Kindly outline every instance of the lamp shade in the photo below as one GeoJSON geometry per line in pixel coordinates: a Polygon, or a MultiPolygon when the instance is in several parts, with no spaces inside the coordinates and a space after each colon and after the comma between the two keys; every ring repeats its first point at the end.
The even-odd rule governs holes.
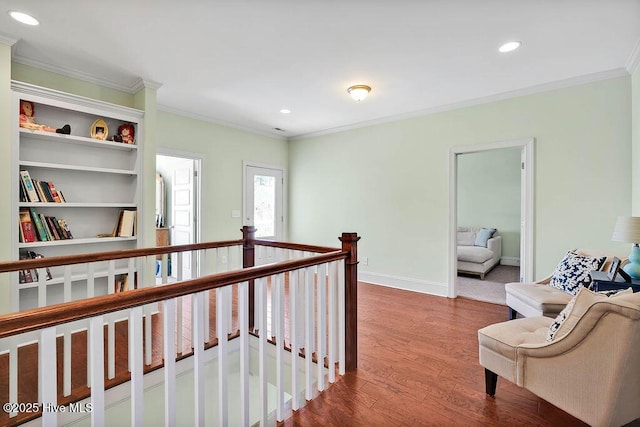
{"type": "Polygon", "coordinates": [[[640,243],[640,217],[628,217],[620,216],[617,220],[614,230],[612,238],[613,241],[616,241],[632,243],[640,243]]]}

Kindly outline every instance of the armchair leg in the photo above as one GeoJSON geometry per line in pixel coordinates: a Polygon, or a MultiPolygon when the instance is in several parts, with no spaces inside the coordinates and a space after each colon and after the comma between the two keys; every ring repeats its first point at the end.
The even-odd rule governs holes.
{"type": "Polygon", "coordinates": [[[512,320],[517,318],[518,313],[513,308],[509,307],[509,320],[512,320]]]}
{"type": "Polygon", "coordinates": [[[492,397],[496,396],[495,395],[497,385],[497,381],[498,377],[497,374],[496,374],[489,370],[485,368],[485,382],[486,394],[492,397]]]}

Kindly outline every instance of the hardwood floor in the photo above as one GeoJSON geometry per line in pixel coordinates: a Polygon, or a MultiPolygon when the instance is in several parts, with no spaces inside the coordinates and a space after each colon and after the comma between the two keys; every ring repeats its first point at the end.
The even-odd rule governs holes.
{"type": "MultiPolygon", "coordinates": [[[[347,374],[279,426],[431,426],[454,425],[581,426],[585,424],[506,380],[498,380],[496,399],[487,397],[484,392],[484,371],[478,362],[477,329],[507,319],[507,307],[461,298],[449,299],[360,283],[358,307],[359,313],[358,325],[359,339],[358,370],[347,374]]],[[[21,402],[34,401],[37,388],[37,346],[33,345],[20,350],[20,376],[19,393],[21,402]]],[[[73,337],[73,395],[77,397],[89,394],[86,385],[86,333],[79,333],[73,337]]],[[[127,380],[127,329],[124,321],[116,327],[117,359],[116,378],[107,383],[114,384],[127,380]]],[[[8,398],[7,356],[0,356],[0,399],[4,402],[8,398]]],[[[162,364],[162,339],[155,339],[151,370],[162,364]]],[[[6,414],[0,412],[0,425],[15,425],[31,417],[22,416],[9,420],[6,414]]],[[[161,313],[154,318],[153,334],[160,334],[161,320],[161,313]]],[[[71,397],[63,398],[59,380],[59,403],[71,401],[71,397]]],[[[188,328],[185,324],[185,348],[190,349],[188,328]]],[[[189,300],[184,300],[185,317],[190,311],[189,300]]],[[[215,336],[215,321],[212,321],[210,336],[215,336]]],[[[211,308],[215,307],[215,297],[211,295],[211,308]]],[[[57,362],[61,369],[61,356],[57,362]]],[[[234,297],[234,319],[236,302],[234,297]]],[[[59,341],[59,352],[63,344],[59,341]]]]}
{"type": "Polygon", "coordinates": [[[279,426],[434,426],[453,425],[476,426],[584,426],[585,424],[532,394],[505,380],[499,379],[496,398],[487,397],[484,391],[484,371],[478,362],[477,330],[487,325],[507,319],[507,307],[462,298],[448,299],[361,283],[359,287],[358,304],[359,315],[358,324],[359,339],[358,370],[346,375],[279,426]]]}

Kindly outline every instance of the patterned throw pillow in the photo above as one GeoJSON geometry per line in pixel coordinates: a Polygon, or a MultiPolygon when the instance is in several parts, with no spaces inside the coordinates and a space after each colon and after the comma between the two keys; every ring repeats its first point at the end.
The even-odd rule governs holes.
{"type": "Polygon", "coordinates": [[[561,337],[565,335],[576,325],[578,321],[591,306],[599,301],[618,298],[622,299],[629,295],[633,295],[632,289],[628,288],[624,290],[617,290],[613,292],[606,291],[604,292],[594,292],[584,287],[579,290],[577,295],[573,297],[567,305],[559,314],[552,323],[548,331],[546,341],[551,342],[557,336],[561,337]]]}
{"type": "Polygon", "coordinates": [[[572,295],[576,295],[580,288],[589,285],[591,281],[590,272],[593,270],[599,270],[604,264],[606,260],[606,256],[598,257],[583,256],[569,250],[558,265],[555,270],[550,281],[550,286],[564,291],[572,295]]]}

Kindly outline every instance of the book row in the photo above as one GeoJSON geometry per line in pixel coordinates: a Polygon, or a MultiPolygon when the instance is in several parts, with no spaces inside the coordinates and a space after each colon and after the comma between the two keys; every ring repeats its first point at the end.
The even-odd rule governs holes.
{"type": "Polygon", "coordinates": [[[39,241],[48,241],[72,239],[73,236],[65,219],[57,219],[52,216],[45,216],[42,214],[38,214],[34,208],[24,208],[19,210],[19,228],[20,242],[25,243],[39,241]]]}
{"type": "Polygon", "coordinates": [[[65,198],[61,191],[57,190],[53,182],[48,181],[33,180],[27,170],[22,170],[20,173],[20,200],[24,202],[43,202],[62,203],[66,202],[65,198]]]}
{"type": "MultiPolygon", "coordinates": [[[[37,282],[39,279],[38,269],[25,269],[23,270],[19,270],[19,284],[37,282]]],[[[32,259],[41,258],[44,256],[33,251],[20,251],[20,260],[28,259],[32,259]]],[[[46,271],[46,280],[52,280],[52,275],[50,270],[47,266],[46,271]]]]}

